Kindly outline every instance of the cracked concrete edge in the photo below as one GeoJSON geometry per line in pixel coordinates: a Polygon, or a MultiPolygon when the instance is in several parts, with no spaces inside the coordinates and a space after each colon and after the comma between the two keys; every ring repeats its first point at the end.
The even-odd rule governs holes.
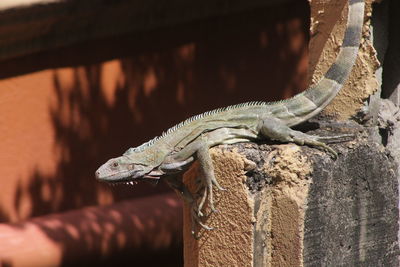
{"type": "MultiPolygon", "coordinates": [[[[342,41],[347,19],[347,0],[309,0],[311,8],[311,27],[310,25],[311,38],[309,46],[310,53],[309,68],[309,79],[312,83],[316,83],[323,75],[335,60],[342,41]]],[[[369,37],[370,35],[369,29],[372,12],[372,0],[366,0],[365,15],[362,41],[359,54],[349,79],[334,100],[326,107],[322,113],[340,120],[345,120],[351,117],[364,107],[366,99],[377,90],[378,84],[375,72],[379,65],[376,54],[369,37]]]]}
{"type": "Polygon", "coordinates": [[[265,247],[264,257],[260,257],[259,260],[255,266],[303,266],[303,257],[304,221],[306,202],[311,181],[309,176],[312,172],[312,166],[310,161],[300,153],[300,149],[297,145],[280,145],[268,155],[264,165],[264,171],[272,177],[273,184],[265,188],[255,196],[259,202],[257,213],[257,222],[255,226],[256,235],[255,240],[260,239],[257,235],[263,235],[266,241],[264,246],[260,246],[259,242],[255,244],[255,248],[265,247]]]}
{"type": "MultiPolygon", "coordinates": [[[[189,207],[185,206],[184,219],[184,260],[185,266],[277,266],[283,264],[289,266],[302,266],[303,236],[305,207],[310,180],[308,175],[313,171],[310,162],[301,154],[298,145],[276,145],[274,150],[268,154],[263,171],[270,174],[274,182],[273,185],[265,187],[262,191],[255,194],[251,193],[245,183],[247,178],[246,171],[254,167],[254,163],[245,156],[242,151],[238,152],[236,148],[224,147],[222,146],[210,149],[214,162],[216,178],[227,191],[215,191],[215,201],[219,212],[211,214],[204,222],[216,230],[211,231],[200,230],[201,239],[195,240],[191,234],[191,225],[189,207]]],[[[185,175],[184,182],[193,190],[197,172],[196,164],[185,175]]]]}

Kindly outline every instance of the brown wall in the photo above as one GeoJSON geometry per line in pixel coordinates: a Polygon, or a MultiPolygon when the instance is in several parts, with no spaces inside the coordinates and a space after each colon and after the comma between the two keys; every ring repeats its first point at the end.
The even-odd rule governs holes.
{"type": "Polygon", "coordinates": [[[307,83],[309,9],[306,1],[295,1],[289,4],[177,26],[172,28],[97,41],[0,62],[0,138],[1,142],[0,159],[0,218],[1,222],[18,221],[35,216],[98,204],[108,204],[116,200],[158,193],[169,189],[163,185],[154,188],[148,185],[138,185],[134,188],[120,186],[111,188],[94,180],[94,170],[108,158],[119,155],[129,147],[138,145],[189,116],[217,107],[253,100],[275,100],[288,97],[304,89],[307,83]]]}

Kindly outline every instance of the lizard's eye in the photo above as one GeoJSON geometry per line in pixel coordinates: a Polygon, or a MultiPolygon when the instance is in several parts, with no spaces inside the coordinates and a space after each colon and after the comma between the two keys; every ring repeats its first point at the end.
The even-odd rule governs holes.
{"type": "Polygon", "coordinates": [[[117,167],[119,166],[118,162],[114,162],[113,161],[112,166],[116,168],[117,167]]]}

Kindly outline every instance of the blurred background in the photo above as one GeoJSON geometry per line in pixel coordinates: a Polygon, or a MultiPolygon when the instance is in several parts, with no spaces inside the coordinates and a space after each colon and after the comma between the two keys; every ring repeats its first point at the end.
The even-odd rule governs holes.
{"type": "Polygon", "coordinates": [[[190,116],[223,106],[257,100],[271,101],[287,98],[305,89],[308,82],[309,5],[307,1],[221,1],[146,1],[132,0],[110,1],[103,0],[79,1],[23,1],[19,0],[0,3],[0,262],[0,266],[168,266],[182,266],[181,202],[163,182],[155,187],[147,184],[111,186],[97,182],[93,172],[107,160],[162,133],[166,129],[190,116]]]}

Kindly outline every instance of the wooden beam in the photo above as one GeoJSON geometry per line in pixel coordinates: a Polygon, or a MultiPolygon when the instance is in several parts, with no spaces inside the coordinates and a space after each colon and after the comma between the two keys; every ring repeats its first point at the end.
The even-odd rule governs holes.
{"type": "Polygon", "coordinates": [[[125,0],[115,1],[93,0],[80,1],[74,0],[8,0],[0,2],[0,60],[10,58],[90,40],[134,32],[141,32],[206,18],[212,16],[218,16],[287,1],[281,0],[266,1],[262,0],[244,1],[236,0],[195,0],[191,1],[179,0],[160,1],[156,0],[125,0]]]}
{"type": "Polygon", "coordinates": [[[182,236],[182,203],[175,193],[166,194],[120,202],[110,206],[92,207],[34,218],[25,222],[10,224],[0,224],[0,266],[92,266],[122,265],[126,261],[145,266],[151,265],[174,266],[179,258],[182,236]]]}

